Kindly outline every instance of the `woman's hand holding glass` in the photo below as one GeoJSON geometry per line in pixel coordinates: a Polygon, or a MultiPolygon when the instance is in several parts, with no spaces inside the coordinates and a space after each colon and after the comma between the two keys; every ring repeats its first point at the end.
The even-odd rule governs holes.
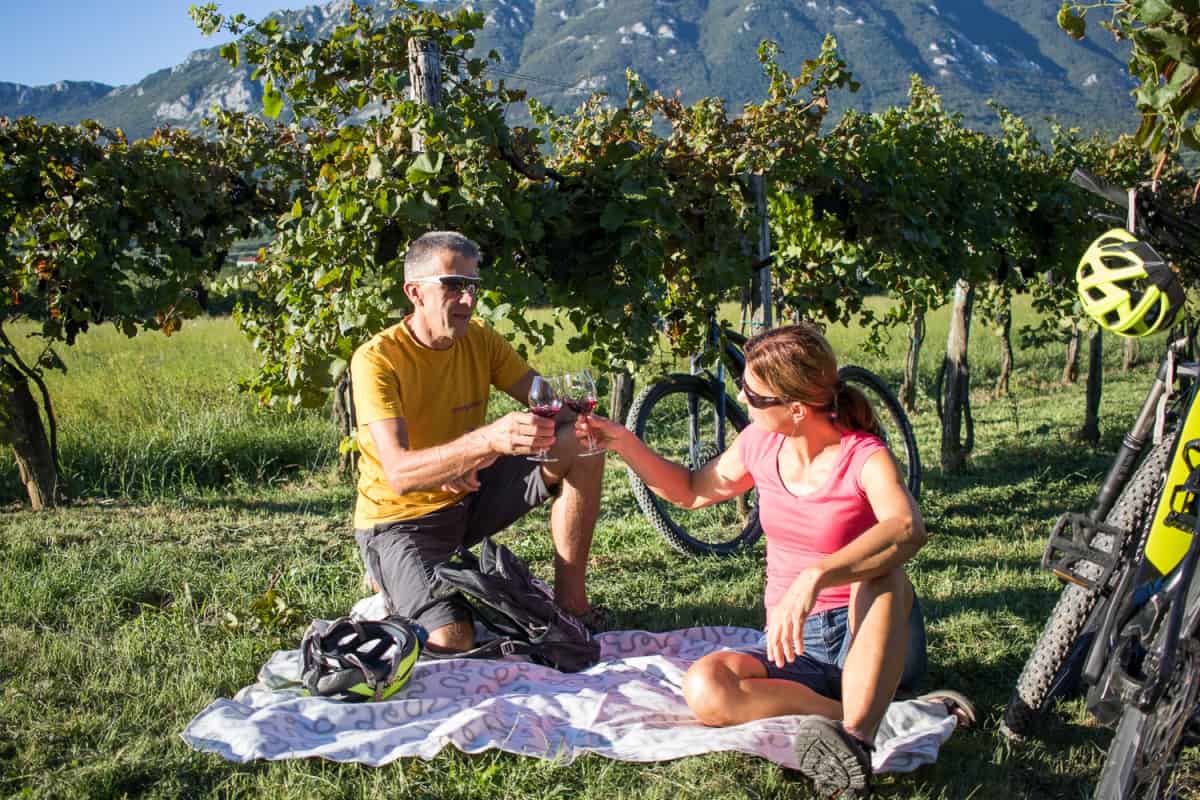
{"type": "Polygon", "coordinates": [[[599,451],[616,450],[616,443],[623,436],[632,434],[625,426],[603,417],[592,414],[578,416],[575,423],[575,435],[585,447],[594,446],[599,451]]]}

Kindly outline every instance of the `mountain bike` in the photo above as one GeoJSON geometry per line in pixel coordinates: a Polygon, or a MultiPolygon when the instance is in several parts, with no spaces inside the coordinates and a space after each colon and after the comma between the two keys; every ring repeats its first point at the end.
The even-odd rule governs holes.
{"type": "MultiPolygon", "coordinates": [[[[1196,405],[1200,365],[1192,359],[1195,326],[1186,324],[1171,335],[1156,377],[1088,512],[1063,514],[1053,530],[1041,563],[1067,582],[1023,670],[1004,715],[1003,732],[1017,738],[1036,733],[1054,700],[1087,685],[1087,708],[1100,722],[1117,725],[1093,797],[1106,799],[1167,797],[1180,747],[1196,741],[1200,726],[1196,703],[1200,686],[1200,584],[1193,580],[1200,551],[1200,508],[1200,412],[1196,405]]],[[[1173,249],[1200,245],[1200,226],[1171,212],[1153,191],[1124,191],[1078,169],[1071,180],[1128,210],[1128,226],[1142,240],[1173,249]]]]}
{"type": "MultiPolygon", "coordinates": [[[[626,426],[656,452],[695,471],[724,451],[735,435],[749,423],[747,413],[729,392],[737,393],[745,366],[744,348],[747,337],[717,323],[715,315],[710,317],[708,352],[692,358],[690,374],[674,373],[655,380],[636,397],[627,415],[626,426]],[[709,369],[703,364],[715,354],[715,368],[709,369]]],[[[755,492],[699,509],[685,510],[660,499],[629,469],[629,479],[638,504],[646,518],[673,548],[690,555],[729,555],[754,544],[761,536],[755,492]]],[[[916,440],[906,413],[884,381],[868,370],[855,366],[843,366],[839,371],[840,380],[858,387],[870,400],[882,427],[885,440],[897,460],[910,492],[917,498],[920,492],[921,470],[916,440]]]]}

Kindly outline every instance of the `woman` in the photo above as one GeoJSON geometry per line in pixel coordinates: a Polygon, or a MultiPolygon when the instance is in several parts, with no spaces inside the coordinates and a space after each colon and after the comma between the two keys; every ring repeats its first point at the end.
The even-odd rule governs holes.
{"type": "MultiPolygon", "coordinates": [[[[726,726],[778,715],[806,714],[797,746],[801,770],[824,792],[868,790],[871,741],[898,686],[911,687],[926,665],[923,620],[904,566],[928,539],[924,523],[891,455],[878,435],[878,423],[864,394],[838,380],[836,357],[815,325],[797,325],[767,331],[748,341],[740,399],[748,405],[750,423],[724,453],[693,473],[655,454],[624,427],[603,418],[580,417],[576,434],[591,435],[622,458],[657,495],[686,508],[703,507],[757,488],[760,518],[767,540],[765,607],[767,611],[765,642],[759,649],[714,652],[694,663],[685,676],[684,693],[690,707],[705,725],[726,726]]],[[[965,723],[973,722],[973,708],[955,692],[940,692],[922,698],[942,702],[965,723]]]]}

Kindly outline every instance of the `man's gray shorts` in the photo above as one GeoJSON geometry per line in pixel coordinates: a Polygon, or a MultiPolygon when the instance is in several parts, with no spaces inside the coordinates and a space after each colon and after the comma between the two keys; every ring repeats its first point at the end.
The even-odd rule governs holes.
{"type": "MultiPolygon", "coordinates": [[[[421,517],[379,524],[370,529],[356,529],[355,534],[367,573],[383,591],[389,612],[410,617],[434,600],[433,569],[461,546],[469,547],[504,529],[557,492],[557,487],[547,487],[539,464],[522,455],[501,456],[489,467],[478,472],[480,488],[455,504],[421,517]]],[[[429,632],[458,621],[472,619],[469,607],[458,596],[432,604],[415,620],[429,632]]]]}

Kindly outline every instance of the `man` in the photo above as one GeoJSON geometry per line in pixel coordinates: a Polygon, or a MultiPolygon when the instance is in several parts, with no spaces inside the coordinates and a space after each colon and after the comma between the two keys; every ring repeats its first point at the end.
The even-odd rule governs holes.
{"type": "MultiPolygon", "coordinates": [[[[405,256],[404,291],[414,312],[358,348],[350,364],[361,456],[354,528],[369,579],[384,593],[389,612],[411,616],[433,600],[432,571],[461,545],[469,546],[502,529],[553,495],[551,530],[555,551],[555,602],[593,628],[601,625],[601,612],[590,605],[585,588],[585,568],[598,512],[604,457],[583,458],[571,427],[524,412],[513,412],[484,425],[490,389],[493,385],[525,405],[535,374],[501,335],[473,316],[480,279],[478,247],[469,239],[455,232],[430,232],[413,241],[405,256]],[[527,456],[548,448],[554,460],[539,464],[527,456]]],[[[455,598],[434,603],[415,620],[427,630],[429,647],[461,652],[475,645],[469,606],[455,598]]]]}

